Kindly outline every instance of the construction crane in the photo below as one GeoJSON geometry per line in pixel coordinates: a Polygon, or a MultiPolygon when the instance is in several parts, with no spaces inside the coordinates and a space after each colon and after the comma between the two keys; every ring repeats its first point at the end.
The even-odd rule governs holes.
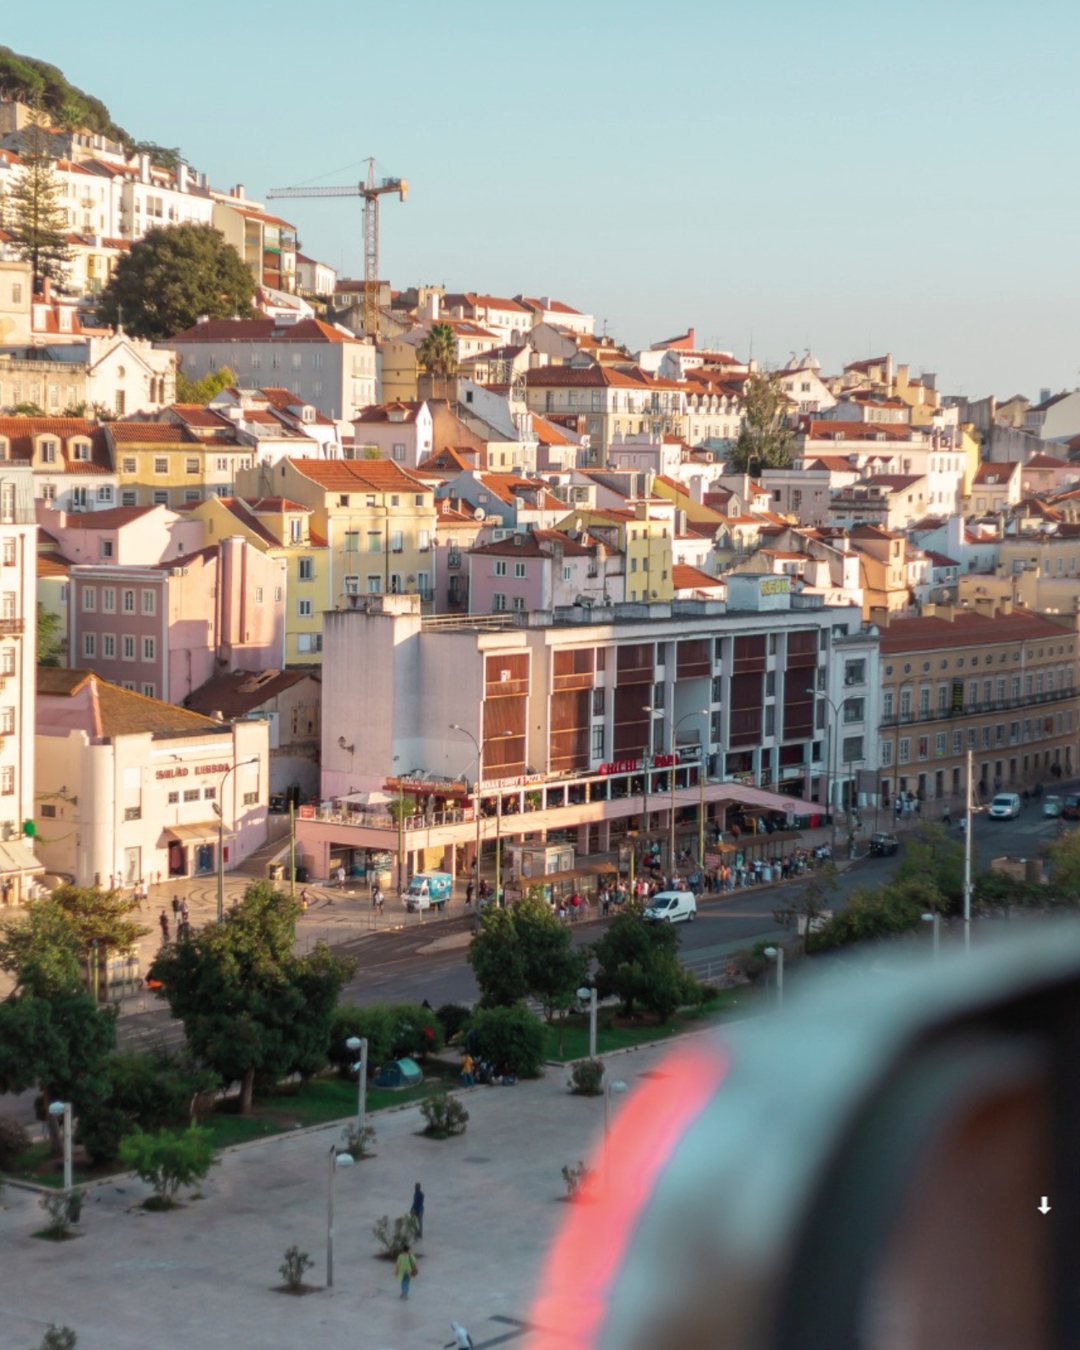
{"type": "Polygon", "coordinates": [[[354,185],[273,188],[267,194],[269,198],[319,198],[356,196],[364,199],[364,290],[363,331],[365,336],[378,339],[379,240],[379,197],[389,193],[397,193],[402,203],[407,199],[408,180],[401,178],[384,178],[376,185],[374,170],[375,158],[369,156],[366,182],[354,185]]]}

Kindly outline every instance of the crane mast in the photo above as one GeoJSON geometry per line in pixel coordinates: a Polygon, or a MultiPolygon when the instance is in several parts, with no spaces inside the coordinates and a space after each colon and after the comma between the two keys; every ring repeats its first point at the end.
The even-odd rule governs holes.
{"type": "Polygon", "coordinates": [[[363,333],[375,341],[378,337],[379,236],[379,200],[381,196],[396,192],[403,203],[407,198],[409,180],[402,178],[384,178],[376,184],[374,169],[375,159],[369,156],[366,181],[355,185],[335,185],[319,187],[293,187],[270,189],[267,198],[319,198],[352,196],[363,198],[363,254],[364,276],[363,333]]]}

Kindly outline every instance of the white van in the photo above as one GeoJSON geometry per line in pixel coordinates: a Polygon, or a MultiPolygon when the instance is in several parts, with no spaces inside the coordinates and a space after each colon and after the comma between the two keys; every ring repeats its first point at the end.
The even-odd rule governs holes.
{"type": "Polygon", "coordinates": [[[643,912],[643,919],[653,922],[666,922],[693,921],[696,917],[697,908],[695,895],[688,891],[664,891],[656,894],[650,899],[643,912]]]}
{"type": "Polygon", "coordinates": [[[998,793],[992,800],[988,813],[990,819],[1013,819],[1019,816],[1021,811],[1021,799],[1016,793],[998,793]]]}

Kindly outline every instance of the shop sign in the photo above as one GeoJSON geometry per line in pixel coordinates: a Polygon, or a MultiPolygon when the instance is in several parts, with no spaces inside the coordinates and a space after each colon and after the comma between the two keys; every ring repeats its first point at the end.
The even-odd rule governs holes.
{"type": "MultiPolygon", "coordinates": [[[[645,767],[645,761],[640,759],[610,762],[601,764],[598,771],[601,776],[608,776],[627,773],[634,773],[643,771],[645,767]]],[[[653,756],[649,767],[653,770],[660,770],[682,762],[688,756],[667,754],[653,756]]]]}
{"type": "Polygon", "coordinates": [[[184,777],[189,776],[192,772],[196,775],[215,774],[223,774],[231,770],[233,766],[227,763],[223,764],[196,765],[190,768],[181,766],[156,770],[156,778],[160,780],[184,777]]]}
{"type": "Polygon", "coordinates": [[[446,796],[465,796],[469,794],[468,785],[456,780],[443,780],[396,778],[388,778],[384,785],[384,790],[390,792],[417,795],[446,796]]]}
{"type": "Polygon", "coordinates": [[[485,779],[481,785],[481,791],[506,789],[515,787],[541,784],[547,781],[547,775],[541,774],[531,774],[501,779],[485,779]]]}
{"type": "Polygon", "coordinates": [[[316,807],[309,804],[307,805],[300,805],[298,813],[300,819],[315,819],[316,815],[316,807]]]}

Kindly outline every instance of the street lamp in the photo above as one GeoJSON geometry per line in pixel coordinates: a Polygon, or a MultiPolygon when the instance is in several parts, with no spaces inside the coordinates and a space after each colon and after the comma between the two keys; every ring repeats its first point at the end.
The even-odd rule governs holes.
{"type": "Polygon", "coordinates": [[[367,1071],[368,1043],[367,1038],[349,1037],[346,1041],[346,1047],[353,1053],[359,1052],[359,1061],[352,1066],[353,1070],[358,1073],[358,1095],[357,1128],[358,1132],[362,1132],[365,1126],[367,1071]]]}
{"type": "Polygon", "coordinates": [[[604,1101],[603,1159],[604,1186],[606,1191],[609,1183],[610,1168],[609,1161],[609,1143],[611,1108],[611,1095],[625,1093],[628,1089],[626,1082],[622,1080],[611,1080],[605,1072],[604,1101]]]}
{"type": "Polygon", "coordinates": [[[580,987],[576,992],[579,999],[589,999],[590,1003],[589,1058],[595,1060],[597,1052],[597,990],[595,986],[580,987]]]}
{"type": "Polygon", "coordinates": [[[63,1140],[63,1183],[65,1192],[70,1192],[73,1184],[72,1171],[72,1104],[68,1101],[53,1101],[48,1108],[49,1115],[55,1118],[62,1118],[63,1140]]]}
{"type": "MultiPolygon", "coordinates": [[[[669,828],[669,872],[673,874],[675,870],[676,828],[676,772],[678,757],[676,745],[678,728],[686,721],[696,717],[709,717],[709,709],[701,709],[690,712],[674,722],[670,719],[665,719],[671,730],[670,744],[669,748],[672,761],[670,772],[670,796],[671,800],[669,828]]],[[[645,710],[651,715],[663,711],[647,704],[645,710]]],[[[699,827],[699,846],[702,832],[699,827]]],[[[704,753],[704,737],[701,748],[704,753]]]]}
{"type": "Polygon", "coordinates": [[[940,915],[932,912],[922,913],[921,918],[923,922],[932,923],[933,927],[932,931],[933,935],[933,956],[936,961],[939,957],[940,937],[940,915]]]}
{"type": "MultiPolygon", "coordinates": [[[[233,764],[222,776],[218,801],[213,804],[219,819],[218,861],[217,874],[217,921],[221,923],[224,913],[224,862],[223,849],[224,827],[224,799],[225,785],[230,775],[240,767],[260,763],[257,756],[233,764]]],[[[233,815],[235,820],[235,800],[233,815]]]]}
{"type": "Polygon", "coordinates": [[[839,735],[839,715],[847,700],[846,696],[838,704],[822,691],[809,687],[805,692],[823,699],[833,713],[833,733],[830,737],[829,750],[829,757],[827,761],[827,804],[830,816],[830,852],[835,862],[836,846],[836,816],[835,807],[832,799],[835,785],[835,767],[836,745],[839,735]]]}
{"type": "Polygon", "coordinates": [[[768,960],[776,962],[777,972],[777,1006],[782,1008],[784,995],[784,948],[771,946],[764,949],[764,955],[768,960]]]}
{"type": "Polygon", "coordinates": [[[334,1195],[336,1170],[338,1166],[351,1166],[355,1161],[350,1153],[339,1152],[336,1144],[329,1149],[328,1195],[327,1242],[327,1288],[333,1288],[334,1203],[334,1195]]]}
{"type": "MultiPolygon", "coordinates": [[[[477,752],[477,776],[474,795],[474,810],[476,826],[475,860],[476,872],[477,903],[479,907],[479,898],[481,845],[481,828],[480,795],[483,778],[483,757],[485,749],[492,739],[512,736],[512,731],[506,730],[486,738],[481,742],[469,731],[459,724],[450,724],[450,729],[466,735],[473,744],[477,752]]],[[[496,893],[496,904],[499,897],[496,893]]]]}

